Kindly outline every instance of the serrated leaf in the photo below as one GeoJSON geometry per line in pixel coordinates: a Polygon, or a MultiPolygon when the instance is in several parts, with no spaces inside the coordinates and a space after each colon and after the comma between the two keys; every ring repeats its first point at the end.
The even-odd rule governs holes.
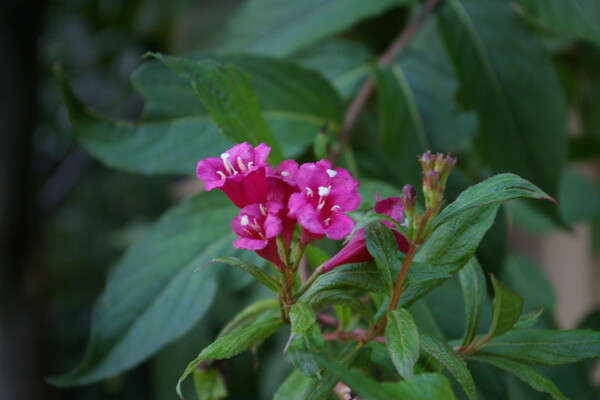
{"type": "Polygon", "coordinates": [[[289,347],[288,352],[295,367],[304,375],[311,378],[322,379],[322,369],[314,360],[309,357],[306,357],[307,354],[321,354],[325,348],[325,341],[323,338],[321,330],[317,324],[312,324],[309,329],[296,335],[292,335],[293,339],[289,347]]]}
{"type": "Polygon", "coordinates": [[[274,395],[273,400],[285,400],[296,399],[297,397],[304,389],[309,383],[310,379],[305,376],[299,371],[295,369],[282,384],[278,389],[274,395]]]}
{"type": "Polygon", "coordinates": [[[216,257],[207,264],[214,263],[221,263],[229,265],[244,271],[249,274],[266,287],[276,293],[280,292],[281,287],[278,281],[273,278],[260,268],[247,261],[243,259],[232,257],[216,257]]]}
{"type": "Polygon", "coordinates": [[[279,312],[279,302],[277,298],[269,298],[260,300],[246,307],[241,311],[223,328],[219,334],[219,337],[227,335],[235,331],[257,322],[266,316],[268,318],[274,317],[274,314],[279,312]]]}
{"type": "Polygon", "coordinates": [[[293,334],[301,333],[308,330],[315,323],[316,319],[316,315],[312,308],[305,303],[299,301],[291,306],[290,313],[291,330],[293,334]]]}
{"type": "Polygon", "coordinates": [[[378,268],[387,291],[390,295],[396,277],[402,266],[398,246],[395,237],[389,228],[383,224],[378,222],[371,222],[365,229],[365,241],[369,252],[373,257],[378,268]]]}
{"type": "Polygon", "coordinates": [[[231,246],[234,236],[230,230],[230,221],[236,209],[226,201],[220,193],[201,193],[172,208],[138,241],[131,246],[112,272],[93,316],[90,341],[82,363],[71,372],[54,380],[54,384],[61,386],[79,385],[98,381],[118,374],[142,362],[165,345],[189,331],[211,305],[217,288],[216,269],[193,272],[196,268],[218,255],[240,253],[231,246]]]}
{"type": "Polygon", "coordinates": [[[209,368],[204,370],[196,369],[193,376],[196,395],[199,400],[220,400],[226,398],[228,395],[224,380],[219,371],[213,368],[209,368]]]}
{"type": "Polygon", "coordinates": [[[183,398],[181,392],[181,384],[189,374],[193,372],[201,362],[207,359],[217,359],[217,360],[230,358],[260,343],[285,325],[281,320],[278,319],[256,325],[251,325],[219,338],[200,353],[197,358],[188,365],[177,383],[177,393],[183,398]]]}
{"type": "Polygon", "coordinates": [[[420,338],[421,348],[428,354],[440,362],[445,367],[461,386],[464,391],[470,400],[477,399],[478,397],[473,379],[464,361],[444,342],[439,339],[424,332],[420,332],[421,334],[420,338]]]}
{"type": "Polygon", "coordinates": [[[218,44],[220,49],[228,51],[241,51],[282,56],[290,54],[299,49],[320,39],[342,31],[363,19],[374,16],[392,7],[411,2],[407,0],[374,0],[367,2],[359,0],[310,0],[286,2],[282,2],[275,0],[252,0],[245,3],[227,25],[223,42],[218,44]]]}
{"type": "Polygon", "coordinates": [[[457,274],[460,284],[463,296],[463,300],[465,305],[465,333],[462,344],[463,347],[471,343],[476,334],[476,330],[482,314],[484,305],[487,300],[487,293],[485,279],[481,267],[476,258],[472,258],[457,274]]]}
{"type": "Polygon", "coordinates": [[[474,356],[473,360],[485,362],[510,373],[529,385],[534,389],[538,391],[550,394],[554,400],[569,400],[556,386],[549,378],[537,370],[521,363],[499,357],[483,356],[474,356]]]}
{"type": "Polygon", "coordinates": [[[403,378],[408,379],[414,376],[414,366],[419,357],[419,333],[412,317],[409,311],[403,308],[400,308],[387,313],[388,322],[385,331],[386,345],[392,361],[398,372],[403,378]]]}
{"type": "Polygon", "coordinates": [[[230,64],[223,64],[208,59],[196,61],[188,59],[165,56],[161,54],[149,54],[157,59],[175,71],[181,78],[189,81],[208,112],[218,126],[225,137],[235,142],[248,142],[254,145],[265,143],[271,146],[270,159],[274,162],[282,161],[284,157],[279,146],[271,132],[263,117],[256,98],[252,84],[252,80],[249,74],[230,64]]]}
{"type": "Polygon", "coordinates": [[[495,172],[512,171],[535,183],[551,195],[557,195],[558,181],[566,162],[567,118],[567,107],[566,98],[551,58],[538,37],[526,27],[506,1],[450,0],[440,10],[440,29],[461,83],[461,100],[476,111],[479,117],[483,158],[495,172]],[[505,40],[508,34],[512,40],[505,40]]]}
{"type": "Polygon", "coordinates": [[[523,306],[523,301],[518,295],[511,291],[508,287],[498,280],[492,274],[491,279],[495,295],[492,306],[492,322],[488,333],[486,336],[486,340],[502,335],[511,330],[514,325],[520,318],[523,306]]]}
{"type": "Polygon", "coordinates": [[[577,362],[586,358],[596,357],[600,355],[600,332],[585,330],[568,330],[564,331],[542,330],[514,330],[492,340],[480,350],[480,354],[498,356],[529,364],[540,365],[559,365],[577,362]]]}
{"type": "Polygon", "coordinates": [[[546,31],[560,34],[564,36],[583,39],[600,46],[600,29],[598,22],[600,19],[600,5],[597,1],[583,0],[546,0],[542,2],[534,0],[513,0],[520,6],[524,12],[526,17],[536,26],[546,31]]]}
{"type": "Polygon", "coordinates": [[[514,174],[506,173],[491,177],[480,183],[470,187],[460,194],[455,201],[443,209],[439,216],[436,219],[434,225],[436,227],[446,222],[467,210],[496,202],[506,201],[518,198],[528,198],[549,200],[555,202],[555,200],[540,189],[526,180],[514,174]]]}

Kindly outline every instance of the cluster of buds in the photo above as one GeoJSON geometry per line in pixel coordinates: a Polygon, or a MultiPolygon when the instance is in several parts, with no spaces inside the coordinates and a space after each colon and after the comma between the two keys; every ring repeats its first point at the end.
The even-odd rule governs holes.
{"type": "Polygon", "coordinates": [[[439,153],[433,155],[428,151],[419,157],[423,172],[423,191],[425,199],[425,205],[428,210],[438,211],[441,206],[448,177],[456,164],[457,159],[449,154],[444,155],[439,153]]]}
{"type": "MultiPolygon", "coordinates": [[[[254,147],[245,142],[234,146],[219,156],[199,161],[197,169],[198,178],[204,182],[206,190],[221,189],[240,210],[239,215],[233,219],[231,226],[238,238],[233,243],[235,248],[251,250],[272,263],[282,272],[292,264],[289,256],[294,237],[302,250],[310,241],[326,237],[340,241],[353,231],[355,223],[346,213],[353,211],[359,206],[361,199],[358,191],[359,183],[344,168],[333,168],[330,162],[326,160],[299,165],[295,160],[282,161],[275,169],[266,161],[271,149],[264,143],[254,147]],[[295,234],[299,225],[299,235],[295,234]]],[[[320,269],[325,272],[339,265],[372,259],[366,248],[363,230],[359,230],[342,250],[320,269]]],[[[403,199],[396,197],[377,201],[376,211],[402,222],[403,217],[403,199]]],[[[400,251],[406,252],[408,246],[406,238],[394,229],[400,251]]],[[[387,220],[383,222],[392,228],[393,224],[387,220]]]]}

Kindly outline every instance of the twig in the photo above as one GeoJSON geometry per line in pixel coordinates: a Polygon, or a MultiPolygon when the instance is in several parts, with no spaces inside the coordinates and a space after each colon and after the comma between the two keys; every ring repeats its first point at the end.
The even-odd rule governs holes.
{"type": "MultiPolygon", "coordinates": [[[[340,137],[340,142],[339,146],[333,148],[329,155],[329,159],[335,164],[342,149],[347,147],[352,131],[361,112],[369,99],[375,88],[375,78],[369,77],[365,82],[348,108],[345,114],[340,137]]],[[[385,51],[377,60],[378,65],[388,65],[392,63],[395,58],[406,46],[419,30],[424,23],[442,0],[427,0],[418,16],[406,26],[404,28],[385,51]]]]}

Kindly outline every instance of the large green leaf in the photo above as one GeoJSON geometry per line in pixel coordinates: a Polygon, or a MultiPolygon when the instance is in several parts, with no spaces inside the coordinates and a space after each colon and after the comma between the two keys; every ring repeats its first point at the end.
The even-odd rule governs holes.
{"type": "Polygon", "coordinates": [[[563,331],[541,330],[514,330],[494,339],[481,349],[481,354],[487,354],[506,358],[525,363],[543,365],[561,365],[576,362],[586,358],[597,357],[600,353],[600,332],[585,330],[569,330],[563,331]]]}
{"type": "Polygon", "coordinates": [[[300,333],[306,331],[314,324],[316,320],[316,316],[314,312],[311,307],[304,303],[299,301],[292,305],[290,311],[290,317],[291,329],[293,334],[300,333]]]}
{"type": "Polygon", "coordinates": [[[310,382],[310,379],[305,376],[298,370],[294,369],[288,377],[281,385],[274,395],[273,400],[285,400],[296,399],[297,397],[304,389],[310,382]]]}
{"type": "Polygon", "coordinates": [[[453,73],[436,54],[428,51],[410,50],[402,53],[396,62],[388,67],[380,67],[377,73],[377,89],[380,117],[380,133],[383,151],[393,164],[402,166],[399,172],[400,182],[417,183],[420,179],[420,166],[415,160],[415,156],[428,150],[458,152],[466,148],[475,132],[475,116],[460,111],[455,101],[457,83],[453,73]]]}
{"type": "Polygon", "coordinates": [[[464,103],[475,110],[479,117],[482,140],[483,157],[496,172],[512,171],[537,184],[551,195],[556,195],[560,176],[566,160],[567,118],[567,106],[565,96],[549,54],[545,50],[542,43],[519,19],[506,1],[496,0],[448,0],[440,10],[440,26],[443,36],[461,82],[461,98],[464,103]]]}
{"type": "Polygon", "coordinates": [[[258,344],[285,325],[280,319],[276,319],[259,324],[251,325],[221,337],[203,350],[187,367],[177,383],[177,393],[182,397],[180,386],[187,376],[195,370],[201,362],[207,359],[225,359],[230,358],[258,344]]]}
{"type": "Polygon", "coordinates": [[[547,393],[551,395],[554,400],[568,400],[566,396],[562,393],[550,379],[537,370],[531,367],[518,362],[498,357],[482,356],[477,356],[472,359],[486,362],[496,367],[504,370],[512,374],[538,391],[547,393]]]}
{"type": "Polygon", "coordinates": [[[506,201],[518,198],[528,198],[549,200],[554,202],[556,201],[534,185],[516,175],[508,173],[504,173],[491,177],[480,183],[470,187],[461,193],[456,200],[445,208],[443,210],[435,221],[435,226],[438,226],[467,210],[496,202],[506,201]]]}
{"type": "Polygon", "coordinates": [[[219,45],[220,49],[228,51],[240,51],[276,55],[285,55],[290,54],[299,49],[320,39],[342,31],[363,19],[377,15],[390,8],[398,5],[410,3],[410,0],[372,0],[367,2],[360,0],[298,0],[290,1],[268,0],[250,0],[243,5],[229,23],[225,29],[223,41],[219,45]]]}
{"type": "Polygon", "coordinates": [[[403,378],[408,379],[414,376],[414,366],[419,357],[419,335],[414,321],[409,311],[401,308],[388,312],[388,322],[385,331],[386,345],[391,358],[398,372],[403,378]]]}
{"type": "Polygon", "coordinates": [[[437,338],[421,331],[421,348],[428,354],[437,360],[450,372],[460,385],[470,400],[477,399],[478,397],[473,379],[465,363],[448,345],[448,344],[437,338]]]}
{"type": "Polygon", "coordinates": [[[508,287],[498,280],[492,275],[491,279],[495,295],[492,307],[492,322],[488,333],[486,337],[489,339],[499,336],[511,330],[515,323],[518,321],[522,311],[523,301],[518,295],[511,291],[508,287]]]}
{"type": "Polygon", "coordinates": [[[189,59],[166,56],[159,54],[151,54],[156,58],[175,71],[181,78],[189,81],[206,109],[226,138],[235,142],[249,142],[254,145],[267,142],[271,147],[270,159],[276,162],[283,160],[283,154],[263,117],[253,89],[251,76],[233,65],[229,64],[223,64],[207,59],[197,61],[189,59]]]}
{"type": "Polygon", "coordinates": [[[93,318],[89,345],[81,365],[71,372],[55,380],[55,384],[62,386],[90,383],[113,376],[140,363],[162,347],[187,332],[200,319],[211,304],[216,290],[216,272],[221,267],[193,271],[218,255],[240,253],[230,245],[234,237],[230,230],[230,221],[236,209],[226,201],[220,193],[202,193],[191,198],[167,212],[146,235],[131,247],[110,275],[106,288],[98,304],[93,318]]]}
{"type": "Polygon", "coordinates": [[[279,302],[277,298],[267,298],[255,302],[247,306],[241,311],[231,320],[227,324],[219,333],[219,337],[227,335],[240,329],[259,322],[264,319],[268,319],[275,316],[279,311],[279,302]]]}
{"type": "Polygon", "coordinates": [[[600,19],[600,3],[592,0],[513,0],[519,5],[528,19],[537,26],[547,31],[569,37],[573,37],[583,39],[600,46],[600,26],[598,22],[600,19]]]}
{"type": "Polygon", "coordinates": [[[281,289],[280,283],[261,269],[246,260],[234,257],[217,257],[210,261],[210,263],[223,263],[239,269],[245,271],[266,287],[276,293],[279,293],[281,289]]]}
{"type": "Polygon", "coordinates": [[[463,296],[463,300],[465,305],[465,334],[463,340],[463,346],[470,344],[476,334],[477,327],[482,315],[485,304],[487,300],[487,293],[485,279],[481,267],[476,258],[472,258],[457,274],[460,284],[463,296]]]}

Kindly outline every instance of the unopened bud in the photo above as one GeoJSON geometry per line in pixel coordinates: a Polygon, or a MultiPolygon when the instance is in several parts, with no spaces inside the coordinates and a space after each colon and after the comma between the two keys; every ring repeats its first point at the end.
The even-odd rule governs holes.
{"type": "Polygon", "coordinates": [[[403,205],[405,214],[410,218],[414,215],[417,197],[415,187],[407,183],[403,188],[402,192],[403,196],[403,205]]]}

